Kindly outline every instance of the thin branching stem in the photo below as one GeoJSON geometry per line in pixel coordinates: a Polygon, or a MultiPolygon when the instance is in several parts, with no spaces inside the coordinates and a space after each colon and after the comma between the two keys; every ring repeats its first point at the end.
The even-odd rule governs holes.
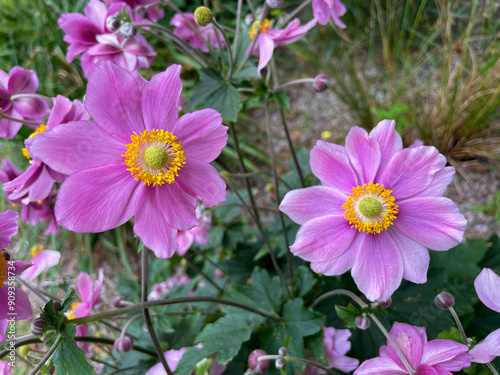
{"type": "MultiPolygon", "coordinates": [[[[232,77],[234,61],[229,40],[225,31],[217,22],[216,19],[212,20],[212,24],[216,29],[220,31],[223,36],[227,52],[228,52],[228,56],[229,64],[228,71],[226,75],[226,81],[227,81],[232,77]]],[[[221,47],[220,45],[219,43],[219,47],[221,47]]]]}
{"type": "Polygon", "coordinates": [[[220,292],[218,293],[223,293],[224,290],[218,285],[216,284],[214,280],[213,280],[197,266],[187,257],[184,257],[189,267],[190,267],[196,272],[199,274],[208,282],[220,292]]]}
{"type": "Polygon", "coordinates": [[[47,96],[35,93],[21,93],[19,94],[15,94],[10,97],[11,102],[12,101],[15,101],[16,99],[25,98],[33,98],[45,100],[51,102],[52,102],[52,98],[47,96]]]}
{"type": "Polygon", "coordinates": [[[486,363],[485,365],[489,368],[493,375],[499,375],[499,374],[495,368],[491,363],[486,363]]]}
{"type": "Polygon", "coordinates": [[[297,158],[296,153],[294,148],[286,120],[283,106],[279,105],[279,113],[280,117],[285,133],[287,141],[297,173],[302,187],[303,187],[304,189],[305,185],[303,174],[297,158]]]}
{"type": "Polygon", "coordinates": [[[29,283],[20,277],[16,277],[16,280],[25,287],[29,289],[32,292],[38,297],[42,300],[43,303],[47,303],[49,300],[45,295],[40,292],[37,288],[33,286],[29,283]]]}
{"type": "Polygon", "coordinates": [[[468,339],[462,324],[455,310],[451,305],[448,309],[454,320],[459,330],[463,340],[464,344],[468,345],[468,339]]]}
{"type": "Polygon", "coordinates": [[[52,346],[37,365],[30,373],[29,375],[34,375],[38,374],[39,371],[44,365],[51,357],[57,349],[59,345],[62,340],[62,336],[60,335],[59,335],[56,340],[53,344],[52,346]]]}
{"type": "Polygon", "coordinates": [[[236,19],[236,27],[233,45],[233,49],[234,63],[236,64],[238,56],[238,48],[239,36],[241,25],[241,18],[242,4],[243,0],[238,0],[237,10],[236,19]]]}
{"type": "Polygon", "coordinates": [[[285,25],[293,18],[304,8],[312,1],[310,0],[306,0],[287,16],[283,22],[283,25],[285,25]]]}

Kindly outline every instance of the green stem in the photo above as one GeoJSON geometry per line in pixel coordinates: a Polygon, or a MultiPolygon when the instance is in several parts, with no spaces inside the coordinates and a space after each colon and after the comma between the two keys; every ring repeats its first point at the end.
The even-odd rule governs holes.
{"type": "Polygon", "coordinates": [[[17,122],[28,125],[40,126],[40,123],[33,121],[19,119],[3,114],[1,107],[0,110],[0,120],[3,119],[5,119],[11,121],[17,122]]]}
{"type": "MultiPolygon", "coordinates": [[[[173,375],[173,373],[169,366],[167,362],[160,343],[155,333],[154,329],[149,312],[148,308],[143,308],[143,314],[146,325],[157,355],[165,370],[168,375],[173,375]]],[[[148,292],[148,250],[145,246],[142,250],[141,275],[141,299],[143,303],[147,302],[148,292]]]]}
{"type": "Polygon", "coordinates": [[[287,124],[284,113],[284,109],[280,104],[279,107],[279,111],[281,122],[282,122],[286,137],[289,148],[292,155],[293,161],[302,187],[305,188],[305,184],[303,174],[299,164],[298,161],[293,145],[287,124]]]}
{"type": "Polygon", "coordinates": [[[216,284],[214,280],[213,280],[205,273],[198,267],[186,257],[184,257],[189,267],[191,267],[194,271],[198,273],[207,281],[214,287],[220,292],[218,293],[223,293],[224,291],[220,286],[216,284]]]}
{"type": "Polygon", "coordinates": [[[492,364],[490,363],[486,363],[485,365],[489,368],[493,375],[499,375],[499,374],[492,364]]]}
{"type": "Polygon", "coordinates": [[[461,334],[464,344],[467,345],[469,344],[466,333],[465,332],[460,320],[456,312],[453,307],[449,307],[448,309],[452,316],[461,334]]]}
{"type": "MultiPolygon", "coordinates": [[[[226,81],[227,81],[231,78],[233,70],[233,65],[234,63],[233,56],[228,38],[226,33],[223,28],[219,25],[215,19],[212,20],[212,25],[218,30],[222,33],[225,43],[229,58],[229,66],[228,71],[226,77],[226,81]]],[[[216,35],[218,34],[215,31],[216,35]]],[[[221,47],[220,45],[219,43],[219,47],[221,47]]]]}
{"type": "Polygon", "coordinates": [[[281,322],[283,320],[278,316],[269,314],[249,306],[235,302],[214,297],[206,296],[194,296],[192,297],[183,297],[155,300],[149,301],[122,308],[75,319],[69,320],[72,323],[79,325],[96,321],[112,318],[134,312],[153,307],[177,304],[188,303],[210,302],[225,305],[231,306],[243,309],[265,317],[275,321],[281,322]]]}
{"type": "Polygon", "coordinates": [[[29,375],[34,375],[38,374],[39,371],[55,352],[59,345],[62,340],[62,336],[60,335],[59,335],[56,340],[53,344],[51,348],[49,350],[37,365],[30,373],[29,375]]]}

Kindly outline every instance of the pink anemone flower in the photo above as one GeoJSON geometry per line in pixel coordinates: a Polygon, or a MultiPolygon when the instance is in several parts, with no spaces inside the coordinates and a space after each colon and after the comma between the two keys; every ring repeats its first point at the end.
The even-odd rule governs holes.
{"type": "MultiPolygon", "coordinates": [[[[14,314],[16,320],[26,320],[31,319],[32,315],[31,305],[28,296],[19,288],[14,286],[13,280],[9,280],[9,276],[17,276],[31,266],[31,263],[11,260],[7,253],[0,253],[0,301],[3,301],[0,305],[0,342],[4,342],[5,338],[6,330],[9,324],[9,320],[14,314]],[[6,303],[11,300],[16,301],[13,305],[6,303]]],[[[17,233],[18,229],[18,213],[8,210],[0,214],[0,248],[4,249],[11,244],[11,237],[17,233]]]]}
{"type": "Polygon", "coordinates": [[[433,147],[425,146],[403,149],[401,137],[395,130],[395,121],[383,120],[369,133],[358,127],[352,128],[346,138],[345,147],[319,140],[311,152],[310,161],[312,171],[323,185],[288,192],[280,205],[280,210],[287,214],[292,220],[301,225],[291,251],[297,256],[311,263],[311,268],[316,272],[331,276],[343,274],[352,268],[351,274],[359,289],[372,301],[386,301],[399,286],[403,278],[415,283],[425,283],[429,264],[429,249],[443,251],[450,249],[461,242],[467,222],[455,204],[449,199],[442,196],[453,177],[454,168],[446,166],[446,158],[433,147]]]}
{"type": "Polygon", "coordinates": [[[0,361],[0,375],[12,375],[11,367],[9,362],[4,361],[0,361]]]}
{"type": "Polygon", "coordinates": [[[191,47],[198,49],[205,53],[209,53],[209,47],[207,44],[208,41],[214,49],[224,48],[225,46],[224,39],[222,33],[214,28],[211,24],[204,27],[197,25],[193,13],[185,13],[181,14],[177,14],[170,20],[170,25],[174,26],[174,34],[183,40],[188,41],[191,47]]]}
{"type": "Polygon", "coordinates": [[[137,11],[140,7],[144,7],[146,11],[146,17],[152,21],[157,21],[164,17],[164,11],[157,6],[152,5],[161,3],[161,0],[103,0],[108,4],[126,3],[133,11],[134,19],[135,22],[145,21],[141,19],[141,17],[137,15],[137,11]]]}
{"type": "MultiPolygon", "coordinates": [[[[66,176],[53,170],[42,162],[38,162],[34,155],[35,161],[31,160],[31,157],[25,148],[22,153],[32,162],[30,167],[24,173],[12,180],[4,184],[4,191],[11,192],[8,199],[13,200],[22,199],[23,204],[28,204],[32,202],[37,202],[45,200],[53,191],[55,182],[62,182],[66,176]]],[[[53,128],[63,123],[80,120],[88,120],[89,116],[86,112],[81,102],[77,100],[72,102],[68,99],[59,95],[54,100],[54,106],[51,111],[46,125],[42,124],[24,143],[29,144],[32,138],[45,131],[53,128]]]]}
{"type": "MultiPolygon", "coordinates": [[[[425,328],[395,322],[390,332],[390,335],[412,368],[419,375],[452,375],[452,371],[459,371],[463,368],[470,366],[472,357],[467,351],[468,349],[467,345],[461,344],[450,340],[436,339],[428,342],[425,328]]],[[[393,347],[388,341],[386,346],[381,346],[379,353],[380,357],[370,359],[362,363],[354,373],[354,375],[403,375],[410,374],[393,347]]]]}
{"type": "Polygon", "coordinates": [[[209,236],[211,225],[211,216],[208,211],[202,212],[200,205],[196,209],[196,215],[197,219],[201,221],[201,225],[186,231],[178,231],[176,238],[176,241],[178,245],[177,254],[180,256],[184,256],[194,242],[198,244],[205,245],[209,245],[209,236]]]}
{"type": "Polygon", "coordinates": [[[331,17],[334,22],[338,27],[342,28],[346,28],[346,26],[340,19],[346,12],[346,8],[344,4],[339,0],[312,0],[313,14],[315,19],[322,25],[326,25],[331,17]]]}
{"type": "MultiPolygon", "coordinates": [[[[10,192],[5,192],[5,197],[12,207],[21,206],[21,219],[27,223],[33,226],[42,221],[51,220],[45,232],[47,234],[58,232],[58,224],[55,217],[54,209],[56,193],[55,189],[53,189],[47,198],[42,201],[33,202],[26,204],[22,203],[22,199],[9,199],[10,192]]],[[[4,185],[22,175],[22,172],[17,169],[11,161],[7,159],[3,159],[2,162],[3,166],[0,170],[0,183],[4,184],[4,185]]]]}
{"type": "MultiPolygon", "coordinates": [[[[498,291],[500,290],[500,277],[492,270],[488,268],[484,268],[475,280],[474,285],[480,300],[489,308],[500,313],[500,296],[498,291]]],[[[490,363],[495,357],[500,356],[500,328],[491,333],[481,342],[468,352],[474,356],[473,362],[484,363],[490,363]]]]}
{"type": "Polygon", "coordinates": [[[300,39],[311,29],[315,26],[317,21],[314,19],[301,27],[299,19],[295,19],[287,25],[285,29],[280,30],[271,28],[271,20],[265,19],[260,26],[260,19],[254,22],[249,33],[251,41],[250,44],[245,53],[246,55],[251,54],[255,56],[259,56],[258,71],[259,77],[262,70],[268,63],[271,59],[275,48],[277,46],[290,44],[300,39]],[[253,41],[257,35],[257,41],[253,43],[253,41]]]}
{"type": "MultiPolygon", "coordinates": [[[[345,373],[350,372],[357,368],[359,364],[359,360],[344,355],[351,349],[351,344],[348,340],[352,334],[348,329],[336,329],[332,327],[327,327],[323,326],[322,328],[324,336],[323,340],[323,344],[328,363],[328,367],[340,370],[345,373]]],[[[320,373],[319,369],[316,367],[308,365],[305,371],[300,374],[303,375],[316,375],[320,373]]]]}
{"type": "MultiPolygon", "coordinates": [[[[17,119],[41,122],[42,118],[49,113],[49,104],[47,100],[39,98],[34,95],[38,89],[38,79],[35,72],[30,70],[26,70],[18,66],[11,68],[9,74],[0,69],[0,111],[4,114],[17,119]]],[[[4,138],[11,139],[15,136],[21,127],[23,123],[0,118],[0,137],[4,138]]],[[[29,123],[28,126],[33,127],[29,123]]]]}
{"type": "Polygon", "coordinates": [[[20,277],[31,280],[35,278],[41,274],[45,269],[49,268],[58,264],[60,259],[61,253],[57,251],[51,250],[45,250],[43,245],[36,245],[31,248],[31,262],[33,266],[29,268],[22,273],[20,277]]]}
{"type": "Polygon", "coordinates": [[[177,248],[176,237],[178,230],[187,230],[202,224],[196,217],[197,197],[201,199],[205,207],[213,207],[226,199],[226,186],[216,169],[208,163],[217,158],[227,141],[227,127],[221,124],[221,115],[213,109],[206,109],[186,114],[178,119],[178,102],[182,86],[180,78],[180,66],[172,65],[165,72],[155,75],[149,83],[137,73],[131,73],[107,61],[97,67],[88,84],[85,102],[86,109],[95,121],[75,121],[43,133],[34,138],[28,150],[54,169],[69,176],[59,189],[55,210],[58,222],[67,229],[77,232],[101,232],[120,226],[135,216],[134,231],[147,247],[154,251],[158,257],[171,257],[177,248]]]}
{"type": "MultiPolygon", "coordinates": [[[[99,273],[98,280],[93,284],[91,277],[87,273],[81,272],[77,278],[77,286],[82,302],[77,302],[73,303],[68,314],[68,319],[73,319],[88,316],[92,313],[93,310],[98,310],[102,305],[101,294],[103,279],[103,270],[99,268],[99,273]]],[[[83,336],[88,336],[89,330],[88,324],[81,324],[76,327],[76,337],[83,336]]],[[[88,353],[88,342],[78,342],[78,346],[88,353]]]]}

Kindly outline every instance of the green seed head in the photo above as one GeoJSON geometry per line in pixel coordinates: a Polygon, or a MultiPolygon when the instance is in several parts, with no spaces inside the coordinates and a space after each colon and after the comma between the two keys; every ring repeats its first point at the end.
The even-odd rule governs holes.
{"type": "Polygon", "coordinates": [[[370,217],[368,218],[374,217],[380,214],[382,210],[382,205],[380,201],[374,198],[370,197],[366,197],[360,200],[358,207],[359,211],[366,217],[370,217]]]}
{"type": "Polygon", "coordinates": [[[194,13],[195,20],[198,25],[204,27],[208,25],[212,22],[213,18],[213,14],[211,10],[209,8],[205,7],[202,6],[197,8],[194,13]]]}
{"type": "Polygon", "coordinates": [[[162,147],[158,146],[149,146],[145,152],[144,157],[145,161],[150,167],[159,169],[165,166],[168,160],[168,155],[166,151],[162,147]]]}

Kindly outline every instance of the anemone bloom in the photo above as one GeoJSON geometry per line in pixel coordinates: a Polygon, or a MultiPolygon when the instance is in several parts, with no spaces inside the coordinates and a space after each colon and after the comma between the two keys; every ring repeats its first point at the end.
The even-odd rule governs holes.
{"type": "MultiPolygon", "coordinates": [[[[37,202],[45,200],[54,190],[54,183],[63,181],[65,176],[53,170],[43,163],[36,160],[31,160],[31,157],[25,148],[22,153],[32,162],[29,168],[25,172],[14,179],[4,184],[4,191],[11,192],[8,199],[13,200],[22,199],[23,204],[28,204],[31,202],[37,202]]],[[[31,139],[38,134],[51,129],[63,123],[80,120],[88,120],[89,117],[80,101],[76,100],[72,102],[68,99],[60,95],[54,99],[54,105],[51,111],[46,125],[43,124],[32,133],[25,143],[29,144],[31,139]]]]}
{"type": "Polygon", "coordinates": [[[201,207],[198,206],[196,210],[196,217],[201,221],[201,225],[186,231],[179,231],[176,237],[176,241],[178,245],[177,254],[180,256],[184,256],[189,248],[191,247],[194,242],[198,244],[204,245],[208,245],[209,241],[209,234],[211,226],[211,217],[210,212],[206,211],[202,213],[201,207]]]}
{"type": "Polygon", "coordinates": [[[287,25],[285,29],[280,30],[271,28],[271,20],[265,19],[262,23],[258,20],[254,22],[249,33],[250,38],[252,41],[245,53],[246,55],[251,54],[255,56],[259,56],[258,73],[260,75],[261,70],[266,66],[271,59],[275,48],[277,46],[290,44],[300,39],[311,29],[316,25],[316,20],[314,19],[301,27],[299,19],[295,19],[287,25]],[[253,43],[253,41],[257,36],[257,41],[253,43]]]}
{"type": "Polygon", "coordinates": [[[141,21],[142,16],[141,18],[138,14],[137,10],[142,7],[145,8],[146,12],[144,16],[148,18],[153,21],[157,21],[164,17],[164,13],[163,9],[158,8],[158,6],[153,5],[161,3],[161,0],[103,0],[109,4],[121,4],[125,3],[133,10],[133,14],[137,16],[133,19],[137,22],[141,21]]]}
{"type": "Polygon", "coordinates": [[[9,362],[4,361],[0,361],[0,375],[12,375],[10,364],[9,362]]]}
{"type": "Polygon", "coordinates": [[[59,262],[61,254],[60,252],[52,250],[45,250],[43,245],[36,245],[32,247],[30,255],[31,255],[31,262],[33,266],[24,271],[21,275],[22,278],[31,280],[35,278],[39,275],[46,269],[56,265],[59,262]]]}
{"type": "Polygon", "coordinates": [[[208,42],[215,49],[224,48],[225,46],[223,35],[220,31],[216,30],[211,24],[205,27],[202,27],[196,24],[193,13],[184,13],[182,14],[177,14],[171,19],[170,23],[174,28],[174,34],[183,40],[188,41],[191,47],[198,49],[208,54],[209,50],[208,42]]]}
{"type": "MultiPolygon", "coordinates": [[[[489,308],[500,313],[500,296],[498,292],[500,289],[500,277],[495,272],[488,268],[484,268],[475,280],[474,285],[477,293],[481,301],[489,308]]],[[[473,362],[484,363],[490,363],[495,357],[500,356],[500,329],[497,329],[488,335],[485,339],[470,350],[470,354],[474,356],[473,362]]]]}
{"type": "Polygon", "coordinates": [[[403,149],[401,137],[395,130],[395,121],[384,120],[369,133],[358,127],[352,128],[346,138],[345,147],[319,140],[311,152],[310,163],[313,172],[323,185],[288,192],[280,205],[280,210],[287,214],[292,220],[301,225],[291,250],[296,256],[311,262],[311,268],[316,272],[328,275],[340,275],[352,268],[351,274],[358,287],[370,300],[386,301],[399,286],[403,278],[416,283],[426,282],[429,259],[428,249],[443,251],[456,246],[462,239],[466,224],[466,220],[452,201],[442,196],[452,179],[454,168],[445,166],[446,159],[436,148],[425,146],[403,149]]]}
{"type": "Polygon", "coordinates": [[[205,207],[215,206],[226,199],[226,186],[216,169],[209,164],[218,156],[227,142],[227,128],[221,124],[221,115],[210,108],[186,114],[178,119],[178,101],[182,86],[180,78],[180,66],[172,65],[165,72],[155,75],[149,83],[136,73],[132,73],[106,61],[97,67],[88,84],[85,102],[86,109],[95,121],[78,121],[69,123],[38,135],[27,148],[30,154],[36,155],[50,167],[69,176],[59,189],[55,210],[58,222],[67,229],[77,232],[102,232],[119,226],[135,216],[134,231],[148,248],[154,251],[158,257],[171,257],[177,248],[176,237],[178,230],[188,230],[202,223],[196,218],[197,196],[201,199],[205,207]]]}
{"type": "MultiPolygon", "coordinates": [[[[452,375],[452,371],[459,371],[463,368],[470,366],[472,357],[471,355],[467,353],[468,349],[466,345],[449,340],[437,339],[428,342],[425,328],[396,322],[390,331],[390,335],[416,374],[423,375],[452,375]]],[[[379,353],[380,357],[370,359],[362,363],[354,373],[354,375],[401,375],[410,374],[393,347],[388,341],[386,346],[381,346],[379,353]]]]}
{"type": "Polygon", "coordinates": [[[315,19],[322,25],[326,25],[331,17],[334,22],[338,27],[342,28],[346,28],[346,26],[340,19],[346,12],[346,8],[344,4],[339,0],[312,0],[313,14],[315,19]]]}
{"type": "MultiPolygon", "coordinates": [[[[49,105],[48,101],[37,97],[34,95],[38,89],[38,79],[35,72],[30,70],[26,70],[20,67],[16,66],[7,73],[0,69],[0,109],[2,113],[11,117],[22,120],[27,120],[39,122],[49,113],[49,105]]],[[[23,123],[0,118],[0,137],[11,139],[15,136],[21,127],[23,123]]]]}

